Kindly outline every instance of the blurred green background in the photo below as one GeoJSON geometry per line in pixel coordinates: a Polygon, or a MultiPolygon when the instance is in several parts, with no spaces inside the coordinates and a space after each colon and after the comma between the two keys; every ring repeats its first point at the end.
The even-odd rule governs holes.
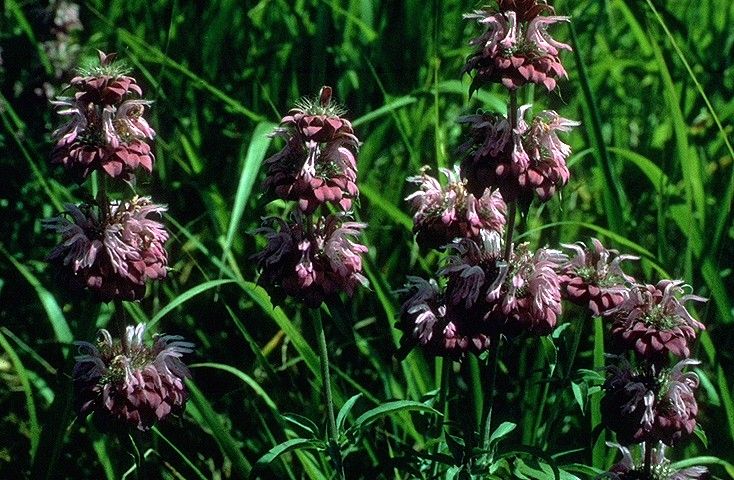
{"type": "MultiPolygon", "coordinates": [[[[454,152],[464,135],[455,118],[479,110],[504,111],[506,95],[498,88],[467,97],[469,78],[460,72],[479,27],[460,16],[482,4],[456,0],[268,0],[44,2],[5,0],[0,2],[0,421],[0,474],[4,478],[120,478],[134,463],[128,438],[100,435],[85,421],[73,421],[69,400],[74,338],[89,340],[109,319],[112,307],[64,297],[43,259],[58,239],[41,229],[41,220],[59,213],[64,203],[79,201],[92,182],[78,187],[48,163],[52,132],[60,123],[48,100],[63,93],[76,65],[104,49],[127,62],[153,105],[149,120],[157,132],[154,175],[140,175],[134,190],[169,206],[171,274],[140,303],[128,305],[128,314],[137,321],[155,319],[157,331],[184,335],[198,344],[190,359],[196,387],[184,418],[162,425],[143,440],[151,478],[226,478],[243,476],[268,448],[309,428],[300,416],[281,417],[286,412],[309,418],[324,430],[313,328],[296,304],[273,309],[249,258],[263,243],[251,234],[266,213],[281,214],[285,205],[261,197],[261,161],[278,148],[265,136],[296,100],[331,84],[363,143],[359,158],[361,198],[356,215],[368,224],[366,270],[372,286],[342,304],[327,327],[338,405],[361,391],[356,414],[387,399],[427,400],[436,396],[441,364],[414,351],[403,363],[392,358],[400,332],[392,328],[401,302],[397,291],[409,274],[431,276],[440,257],[420,255],[412,240],[410,214],[403,199],[412,189],[404,180],[423,165],[448,166],[460,161],[454,152]]],[[[570,76],[552,93],[524,88],[519,99],[583,122],[566,140],[573,146],[570,183],[557,198],[530,209],[524,239],[540,246],[598,237],[608,245],[643,258],[632,273],[639,279],[683,278],[710,301],[696,313],[707,326],[694,355],[701,359],[700,420],[704,432],[671,453],[677,459],[706,455],[714,473],[728,479],[722,459],[734,463],[734,353],[731,204],[734,191],[731,139],[734,110],[734,3],[728,0],[557,0],[554,8],[574,22],[553,27],[553,35],[576,48],[562,57],[570,76]]],[[[606,469],[616,457],[599,436],[598,390],[577,372],[603,363],[603,327],[569,305],[563,320],[568,323],[550,342],[517,341],[503,351],[495,420],[518,423],[506,446],[531,445],[580,478],[589,477],[576,463],[606,469]]],[[[350,478],[429,478],[420,455],[436,447],[440,433],[421,416],[402,413],[361,431],[346,462],[350,478]]],[[[262,478],[322,478],[323,454],[303,452],[284,456],[262,478]]],[[[449,400],[474,416],[483,399],[471,387],[475,367],[455,371],[449,400]]],[[[112,195],[131,195],[133,187],[122,185],[112,195]]]]}

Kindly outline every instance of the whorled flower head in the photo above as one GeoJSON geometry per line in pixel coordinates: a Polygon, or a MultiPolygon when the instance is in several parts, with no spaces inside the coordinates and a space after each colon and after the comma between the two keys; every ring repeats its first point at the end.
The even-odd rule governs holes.
{"type": "Polygon", "coordinates": [[[270,293],[276,298],[284,294],[293,297],[311,307],[318,307],[323,300],[342,291],[351,296],[357,285],[367,285],[367,280],[362,274],[362,255],[368,251],[367,247],[354,241],[366,224],[348,221],[344,215],[331,215],[319,218],[313,225],[301,215],[297,214],[294,222],[288,223],[277,217],[266,218],[257,233],[264,233],[269,243],[262,252],[252,256],[261,270],[260,281],[274,290],[270,293]]]}
{"type": "Polygon", "coordinates": [[[479,114],[460,117],[457,122],[468,125],[469,129],[469,140],[458,148],[459,153],[463,158],[461,165],[461,176],[466,179],[466,189],[475,195],[481,195],[486,188],[498,188],[505,201],[511,201],[516,199],[519,190],[517,180],[512,174],[512,144],[513,138],[509,120],[502,115],[490,113],[479,113],[479,114]]]}
{"type": "Polygon", "coordinates": [[[426,173],[428,167],[424,167],[420,176],[408,177],[408,181],[419,185],[421,189],[406,198],[411,203],[415,213],[413,219],[417,243],[426,248],[437,248],[447,244],[457,238],[472,238],[479,241],[481,232],[501,232],[505,224],[506,205],[499,191],[486,189],[479,198],[466,190],[465,182],[460,177],[458,167],[453,171],[446,169],[440,169],[448,179],[448,185],[444,187],[437,180],[426,173]]]}
{"type": "Polygon", "coordinates": [[[617,480],[704,480],[710,478],[708,470],[704,467],[691,467],[681,470],[675,470],[665,455],[665,445],[661,444],[652,449],[650,475],[646,475],[644,463],[646,444],[640,444],[641,454],[635,458],[629,448],[618,444],[606,443],[611,447],[617,447],[622,454],[622,459],[607,472],[601,475],[596,479],[617,480]]]}
{"type": "Polygon", "coordinates": [[[655,362],[663,361],[669,353],[679,357],[688,357],[690,353],[690,344],[696,339],[696,329],[705,329],[704,325],[693,318],[684,306],[686,301],[707,301],[701,297],[685,293],[685,289],[690,288],[681,281],[663,280],[656,285],[636,285],[631,288],[626,299],[615,308],[606,312],[612,321],[611,334],[618,347],[632,349],[640,356],[655,362]]]}
{"type": "Polygon", "coordinates": [[[474,316],[460,305],[454,305],[447,301],[446,296],[439,288],[434,280],[427,281],[421,278],[409,277],[409,282],[404,291],[412,294],[402,305],[398,326],[404,333],[401,343],[401,350],[407,350],[417,345],[428,354],[453,358],[460,358],[469,352],[478,354],[490,348],[492,332],[488,323],[474,316]]]}
{"type": "Polygon", "coordinates": [[[624,445],[649,441],[661,441],[668,445],[672,445],[682,438],[689,436],[695,428],[698,409],[694,394],[699,382],[696,373],[682,371],[686,366],[699,363],[693,360],[683,360],[670,369],[658,368],[653,364],[635,370],[623,359],[620,366],[613,365],[608,368],[609,376],[604,385],[605,395],[601,402],[602,419],[605,426],[617,434],[617,440],[624,445]]]}
{"type": "Polygon", "coordinates": [[[303,101],[283,118],[280,126],[272,135],[283,137],[287,143],[283,149],[265,161],[269,171],[263,186],[280,198],[297,201],[300,209],[306,213],[312,213],[320,204],[333,203],[345,211],[350,209],[353,201],[358,195],[356,157],[360,143],[355,135],[350,122],[342,117],[343,111],[338,107],[331,104],[331,87],[322,87],[320,102],[303,101]]]}
{"type": "Polygon", "coordinates": [[[561,281],[563,297],[581,306],[586,306],[594,316],[602,315],[623,302],[629,290],[629,285],[634,282],[633,278],[622,271],[620,264],[623,260],[636,260],[640,258],[629,255],[619,255],[618,251],[605,248],[598,239],[592,238],[592,247],[588,247],[581,242],[561,245],[573,251],[576,254],[561,266],[561,281]]]}
{"type": "Polygon", "coordinates": [[[89,205],[66,205],[68,215],[45,220],[44,226],[62,235],[62,242],[49,253],[48,259],[61,279],[71,287],[79,289],[88,288],[99,300],[108,301],[113,299],[138,300],[144,296],[146,281],[160,279],[166,277],[168,259],[164,244],[169,235],[161,223],[149,217],[162,214],[167,208],[155,204],[147,197],[136,197],[126,202],[113,201],[102,210],[89,205]]]}
{"type": "Polygon", "coordinates": [[[562,311],[560,284],[560,279],[557,272],[567,258],[562,252],[553,249],[541,248],[532,253],[527,244],[519,244],[513,252],[509,262],[509,269],[502,286],[500,299],[494,309],[493,315],[505,323],[504,330],[510,334],[525,332],[535,335],[547,335],[553,330],[562,311]]]}
{"type": "Polygon", "coordinates": [[[101,67],[90,70],[89,74],[72,79],[71,84],[77,91],[74,97],[60,97],[51,102],[58,110],[59,114],[68,117],[68,122],[53,133],[56,143],[52,153],[51,163],[63,165],[78,181],[83,181],[93,170],[102,170],[109,176],[130,179],[139,166],[150,173],[153,166],[154,156],[147,141],[154,139],[155,133],[143,116],[145,109],[153,102],[130,97],[134,94],[142,96],[142,91],[133,78],[122,74],[120,69],[111,64],[110,56],[100,52],[101,67]]]}
{"type": "Polygon", "coordinates": [[[190,377],[189,371],[180,359],[183,355],[193,351],[193,344],[183,341],[182,337],[166,335],[155,337],[152,345],[147,345],[144,340],[145,324],[128,326],[122,339],[114,341],[107,330],[100,330],[97,345],[81,341],[75,343],[79,349],[73,373],[77,410],[80,417],[93,412],[95,419],[103,425],[126,425],[147,431],[155,422],[165,419],[169,414],[179,414],[182,410],[187,397],[184,379],[190,377]]]}
{"type": "Polygon", "coordinates": [[[541,201],[547,201],[554,195],[557,189],[568,182],[570,175],[565,161],[571,152],[570,147],[558,138],[557,132],[567,132],[580,123],[560,117],[555,111],[542,111],[527,122],[524,117],[531,105],[524,105],[516,111],[517,127],[511,132],[510,122],[501,115],[487,113],[462,117],[459,122],[469,124],[471,138],[458,149],[464,154],[462,173],[467,179],[467,187],[472,194],[489,187],[497,187],[505,200],[509,202],[518,199],[528,201],[536,194],[541,201]]]}
{"type": "Polygon", "coordinates": [[[519,108],[517,114],[518,124],[513,133],[514,141],[514,147],[512,155],[512,167],[521,189],[533,190],[541,201],[547,201],[553,196],[557,188],[565,185],[569,179],[569,171],[566,164],[566,159],[571,153],[571,147],[563,142],[557,137],[557,132],[567,132],[581,123],[560,117],[555,111],[542,111],[528,123],[524,119],[524,114],[532,106],[528,104],[519,108]]]}
{"type": "Polygon", "coordinates": [[[447,278],[446,297],[449,304],[453,306],[462,306],[478,320],[487,322],[490,313],[501,295],[501,289],[508,273],[508,264],[502,259],[501,238],[499,232],[485,232],[479,242],[466,238],[449,247],[456,253],[448,258],[446,266],[438,273],[447,278]]]}
{"type": "Polygon", "coordinates": [[[464,67],[464,72],[474,72],[471,91],[490,83],[500,83],[510,89],[515,89],[528,83],[533,83],[545,86],[549,92],[556,87],[558,79],[568,77],[559,57],[561,50],[572,50],[569,45],[554,40],[547,32],[547,26],[563,21],[568,21],[570,17],[538,15],[543,10],[552,10],[547,5],[523,0],[504,0],[499,2],[499,9],[489,8],[464,15],[464,18],[476,20],[486,31],[480,36],[471,40],[470,45],[476,48],[464,67]]]}

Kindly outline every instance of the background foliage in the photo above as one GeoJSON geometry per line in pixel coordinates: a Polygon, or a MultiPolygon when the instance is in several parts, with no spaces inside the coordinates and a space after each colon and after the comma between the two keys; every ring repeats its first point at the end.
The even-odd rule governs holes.
{"type": "MultiPolygon", "coordinates": [[[[94,49],[120,52],[154,103],[150,120],[157,132],[155,175],[139,177],[135,190],[169,206],[171,276],[127,311],[135,320],[156,322],[156,329],[194,340],[192,400],[182,420],[162,425],[142,441],[149,469],[161,478],[224,478],[245,476],[259,457],[279,442],[325,427],[311,319],[290,303],[273,309],[265,292],[255,285],[256,274],[249,258],[261,245],[251,233],[266,212],[282,213],[282,203],[269,204],[260,194],[261,160],[276,149],[265,135],[295,101],[329,83],[347,109],[363,145],[359,157],[361,200],[357,214],[369,224],[367,272],[372,286],[335,309],[327,325],[338,407],[354,394],[362,394],[345,422],[354,446],[345,460],[349,478],[421,478],[421,455],[434,451],[441,432],[431,417],[404,411],[357,429],[358,415],[390,398],[434,403],[441,385],[442,364],[413,351],[403,363],[392,358],[400,334],[393,326],[400,303],[396,293],[409,273],[429,276],[436,268],[438,256],[421,257],[412,241],[410,217],[403,199],[410,191],[404,180],[422,165],[453,165],[462,134],[455,118],[480,109],[503,111],[505,98],[500,90],[468,97],[468,78],[459,74],[476,28],[460,16],[478,5],[469,0],[292,0],[186,2],[178,0],[95,1],[80,4],[83,29],[70,35],[67,63],[95,55],[94,49]]],[[[559,197],[529,211],[525,238],[538,246],[597,236],[618,249],[643,257],[635,276],[655,282],[660,277],[683,278],[711,301],[697,313],[708,327],[699,344],[703,435],[677,450],[678,459],[699,456],[723,479],[734,450],[734,353],[731,204],[734,193],[731,136],[734,107],[734,4],[726,0],[557,0],[556,11],[573,17],[573,27],[556,26],[556,36],[575,45],[576,52],[564,57],[570,76],[551,97],[540,95],[536,109],[551,107],[584,124],[570,136],[572,181],[559,197]]],[[[0,3],[0,226],[0,439],[0,475],[4,478],[119,478],[134,465],[130,439],[102,436],[70,413],[71,340],[88,339],[110,318],[110,308],[62,296],[43,260],[56,241],[39,223],[84,193],[48,164],[51,131],[60,123],[49,107],[47,94],[60,92],[73,74],[50,51],[52,15],[48,2],[6,0],[0,3]]],[[[599,435],[598,392],[591,374],[578,373],[603,364],[603,327],[569,306],[552,342],[516,341],[502,352],[495,421],[518,423],[501,445],[508,452],[522,445],[546,452],[547,460],[584,479],[591,475],[574,463],[607,468],[615,457],[599,435]]],[[[482,369],[476,361],[447,367],[450,401],[468,418],[449,418],[454,433],[480,410],[482,369]]],[[[304,449],[275,462],[262,478],[322,478],[323,455],[304,449]]]]}

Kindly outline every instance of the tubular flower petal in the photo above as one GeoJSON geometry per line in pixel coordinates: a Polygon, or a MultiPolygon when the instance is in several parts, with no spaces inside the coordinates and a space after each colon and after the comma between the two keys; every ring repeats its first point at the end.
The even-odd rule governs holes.
{"type": "Polygon", "coordinates": [[[414,210],[414,231],[418,244],[426,248],[436,248],[448,244],[456,238],[468,238],[479,239],[481,232],[501,232],[505,224],[506,205],[498,190],[485,189],[479,198],[465,189],[465,183],[460,177],[458,167],[453,171],[446,169],[441,170],[450,183],[444,188],[436,179],[426,174],[428,167],[424,167],[421,176],[408,177],[408,181],[419,185],[421,189],[406,198],[411,203],[414,210]]]}
{"type": "Polygon", "coordinates": [[[427,281],[416,277],[409,277],[409,283],[403,291],[412,295],[402,305],[398,327],[405,333],[401,341],[403,350],[418,344],[427,354],[459,359],[469,352],[480,353],[489,349],[492,333],[487,324],[464,310],[462,306],[452,305],[446,301],[446,296],[442,293],[434,280],[427,281]]]}
{"type": "Polygon", "coordinates": [[[547,32],[547,27],[558,22],[569,21],[568,17],[538,15],[543,10],[551,10],[545,4],[521,1],[501,1],[499,10],[490,8],[465,14],[463,18],[476,20],[486,31],[478,37],[471,40],[470,45],[476,48],[464,67],[464,72],[473,72],[472,91],[491,83],[500,83],[510,89],[515,89],[528,83],[533,83],[544,86],[550,92],[556,87],[558,79],[568,77],[559,57],[560,50],[572,50],[569,45],[554,40],[547,32]]]}
{"type": "Polygon", "coordinates": [[[252,256],[261,270],[260,281],[274,290],[270,293],[277,298],[289,295],[311,307],[318,307],[324,299],[343,291],[351,296],[357,285],[367,286],[367,280],[362,274],[362,255],[367,252],[367,247],[353,241],[367,225],[345,220],[345,215],[331,215],[317,219],[315,224],[308,223],[301,214],[296,214],[294,222],[290,224],[279,218],[271,217],[264,220],[263,225],[257,232],[266,235],[268,244],[262,252],[252,256]]]}
{"type": "Polygon", "coordinates": [[[565,298],[581,306],[586,306],[594,316],[600,316],[621,304],[627,296],[630,284],[634,282],[634,278],[624,273],[621,268],[620,263],[625,260],[636,260],[640,258],[629,255],[621,255],[615,250],[607,250],[598,239],[592,238],[592,247],[588,247],[581,242],[573,244],[563,244],[562,246],[575,252],[575,256],[561,266],[561,278],[562,292],[565,298]]]}
{"type": "Polygon", "coordinates": [[[57,109],[58,114],[68,117],[68,122],[52,133],[56,141],[51,158],[51,163],[63,165],[80,183],[94,170],[101,170],[112,177],[132,178],[136,169],[140,167],[148,172],[152,171],[154,156],[147,141],[155,138],[155,132],[143,117],[145,109],[151,105],[152,101],[130,98],[133,94],[140,96],[142,91],[133,78],[124,75],[110,63],[110,56],[101,55],[101,66],[93,70],[90,75],[75,77],[70,85],[78,91],[74,97],[60,97],[51,102],[57,109]]]}
{"type": "Polygon", "coordinates": [[[557,190],[568,182],[570,175],[565,161],[571,152],[570,147],[558,138],[557,132],[567,132],[580,123],[563,118],[553,111],[543,111],[533,117],[529,122],[524,119],[531,105],[523,105],[517,111],[518,125],[511,132],[510,123],[505,117],[495,114],[482,114],[463,117],[458,120],[470,126],[470,140],[458,148],[463,155],[462,174],[467,180],[467,189],[476,195],[485,188],[494,187],[499,189],[505,201],[521,200],[528,201],[536,194],[541,201],[548,201],[557,190]]]}
{"type": "Polygon", "coordinates": [[[553,111],[543,111],[534,117],[529,124],[524,121],[524,114],[531,106],[525,105],[518,109],[518,125],[513,133],[514,141],[514,148],[512,154],[512,167],[521,189],[534,191],[541,201],[548,201],[555,193],[557,188],[565,185],[569,179],[569,171],[566,164],[566,159],[571,153],[571,148],[559,139],[556,132],[567,132],[581,123],[563,118],[553,111]]]}
{"type": "Polygon", "coordinates": [[[345,212],[351,208],[353,199],[358,197],[356,157],[360,143],[355,135],[350,122],[342,117],[343,112],[340,108],[330,104],[331,87],[323,87],[319,103],[304,100],[281,120],[281,125],[272,135],[285,138],[286,144],[282,150],[265,161],[268,168],[267,177],[263,185],[265,189],[274,193],[278,198],[297,201],[301,211],[310,214],[320,205],[331,202],[345,212]]]}
{"type": "Polygon", "coordinates": [[[705,330],[705,326],[693,318],[683,305],[687,301],[707,301],[704,298],[685,293],[687,286],[682,281],[662,280],[656,285],[636,285],[631,288],[626,299],[615,308],[606,312],[612,321],[611,333],[614,340],[620,348],[633,349],[639,356],[655,362],[660,362],[666,359],[669,353],[682,358],[690,356],[690,344],[696,339],[696,329],[705,330]]]}
{"type": "Polygon", "coordinates": [[[529,250],[527,244],[521,244],[513,251],[509,264],[509,269],[501,290],[501,297],[492,314],[503,321],[505,330],[509,335],[525,331],[533,335],[547,335],[553,330],[562,311],[560,285],[560,279],[557,273],[561,264],[567,260],[566,256],[557,250],[542,248],[534,252],[529,250]]]}
{"type": "Polygon", "coordinates": [[[608,368],[609,376],[604,385],[605,395],[601,401],[602,418],[605,426],[616,433],[618,441],[624,445],[649,441],[660,441],[672,446],[679,440],[692,434],[695,427],[698,408],[694,395],[699,383],[697,375],[692,372],[682,372],[686,366],[700,363],[693,360],[682,360],[671,369],[658,368],[653,364],[635,370],[624,360],[620,366],[613,365],[608,368]]]}
{"type": "Polygon", "coordinates": [[[77,411],[80,417],[93,412],[96,421],[104,426],[127,425],[142,430],[147,430],[170,414],[178,415],[182,412],[187,396],[184,380],[190,377],[188,369],[180,359],[184,355],[193,351],[193,344],[185,341],[179,336],[156,336],[151,346],[144,342],[145,325],[127,326],[124,338],[115,341],[107,330],[100,330],[96,345],[83,341],[75,342],[79,350],[73,373],[77,411]]]}
{"type": "Polygon", "coordinates": [[[64,283],[75,289],[89,289],[101,302],[115,299],[128,300],[139,300],[144,296],[146,281],[166,278],[168,259],[164,245],[169,235],[161,223],[148,217],[162,214],[167,208],[152,203],[148,197],[136,197],[128,202],[113,201],[107,207],[105,212],[100,212],[98,208],[87,205],[66,205],[67,215],[45,220],[45,227],[62,235],[62,242],[49,253],[48,259],[64,283]]]}
{"type": "Polygon", "coordinates": [[[461,174],[467,181],[466,187],[473,195],[481,195],[486,188],[497,188],[506,202],[515,200],[519,189],[516,178],[512,176],[511,154],[513,137],[509,121],[502,115],[490,113],[481,113],[458,118],[459,123],[468,125],[469,131],[469,140],[459,147],[459,152],[464,158],[461,164],[461,174]]]}

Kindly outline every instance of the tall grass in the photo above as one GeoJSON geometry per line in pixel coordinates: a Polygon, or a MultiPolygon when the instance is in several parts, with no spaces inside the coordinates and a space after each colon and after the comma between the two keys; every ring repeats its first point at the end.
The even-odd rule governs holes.
{"type": "MultiPolygon", "coordinates": [[[[275,147],[265,135],[295,100],[331,84],[364,143],[360,150],[361,220],[368,223],[366,273],[372,286],[347,302],[331,306],[326,327],[342,439],[350,445],[344,464],[363,478],[406,478],[407,472],[428,478],[416,458],[459,456],[461,447],[439,452],[441,388],[451,382],[449,401],[473,418],[444,418],[451,426],[472,420],[485,400],[471,379],[485,378],[477,365],[454,373],[453,366],[412,351],[402,363],[393,358],[401,334],[393,327],[400,304],[396,293],[409,273],[431,275],[437,264],[437,255],[421,256],[413,244],[405,179],[423,165],[453,165],[461,131],[454,120],[459,114],[504,108],[500,89],[468,98],[468,78],[460,75],[472,29],[460,16],[477,5],[471,1],[285,0],[187,2],[171,0],[94,1],[81,4],[83,56],[93,56],[95,48],[120,52],[156,101],[150,120],[158,132],[156,176],[139,178],[139,186],[169,208],[171,275],[140,304],[128,307],[131,318],[156,324],[156,330],[181,334],[197,342],[189,407],[180,421],[161,425],[143,440],[141,454],[162,478],[244,478],[253,471],[265,478],[325,478],[327,457],[315,440],[325,437],[325,411],[319,399],[319,365],[311,321],[292,303],[274,306],[256,278],[249,256],[262,246],[252,234],[264,211],[280,211],[261,196],[262,161],[275,147]],[[286,453],[265,467],[255,463],[276,444],[286,453]]],[[[584,122],[569,139],[576,153],[570,162],[572,179],[559,198],[529,212],[525,239],[539,246],[594,236],[642,257],[638,276],[683,278],[711,301],[697,313],[708,328],[695,355],[702,359],[701,434],[679,453],[681,460],[701,456],[719,477],[734,476],[734,446],[732,269],[734,174],[731,138],[734,109],[734,3],[723,1],[557,0],[556,11],[573,17],[573,28],[559,27],[559,37],[574,44],[575,52],[564,57],[570,77],[547,102],[564,116],[584,122]]],[[[109,319],[111,311],[62,296],[43,260],[55,241],[39,224],[82,193],[79,187],[67,187],[47,161],[51,131],[57,123],[39,89],[47,82],[58,90],[71,77],[57,78],[41,43],[52,36],[42,14],[46,3],[6,0],[0,18],[0,159],[2,236],[0,240],[0,401],[1,421],[0,476],[11,478],[120,478],[134,466],[132,443],[97,434],[86,421],[73,420],[70,402],[71,340],[88,338],[109,319]]],[[[499,366],[493,424],[518,423],[501,436],[501,451],[542,451],[550,463],[583,478],[610,465],[614,456],[599,436],[598,385],[591,372],[604,362],[603,325],[590,322],[578,309],[566,308],[565,325],[540,350],[526,341],[505,349],[499,366]]]]}

